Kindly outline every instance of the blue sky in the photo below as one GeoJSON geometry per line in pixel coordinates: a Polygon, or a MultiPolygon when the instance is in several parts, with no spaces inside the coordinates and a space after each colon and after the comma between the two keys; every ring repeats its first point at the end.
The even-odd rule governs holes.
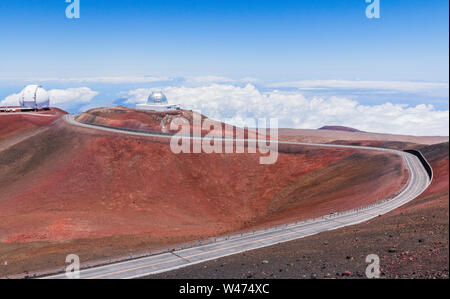
{"type": "Polygon", "coordinates": [[[445,0],[381,0],[381,19],[368,19],[365,14],[366,0],[306,0],[302,1],[232,0],[174,0],[146,1],[80,0],[81,19],[67,19],[65,13],[67,3],[63,0],[1,0],[0,5],[0,101],[17,92],[28,82],[39,82],[48,89],[89,88],[97,93],[91,100],[63,107],[73,112],[82,108],[126,102],[119,100],[130,91],[142,88],[193,87],[228,84],[238,88],[250,83],[262,93],[277,89],[287,92],[296,91],[307,97],[344,97],[364,105],[381,105],[387,103],[415,106],[422,104],[433,105],[435,110],[448,112],[449,40],[449,2],[445,0]],[[393,87],[389,82],[414,82],[439,84],[411,90],[393,87]],[[335,80],[346,84],[326,86],[331,80],[335,80]],[[375,82],[385,82],[391,88],[384,88],[375,82]],[[370,83],[359,85],[361,81],[374,83],[372,88],[370,83]],[[141,80],[145,76],[155,80],[141,80]]]}
{"type": "Polygon", "coordinates": [[[65,0],[1,0],[0,5],[1,61],[0,76],[67,76],[106,75],[152,75],[179,76],[212,74],[232,77],[255,76],[270,80],[315,79],[419,80],[432,81],[448,81],[448,0],[381,0],[381,18],[377,20],[365,18],[365,0],[309,0],[305,1],[227,0],[187,0],[143,1],[81,0],[81,19],[66,19],[65,14],[65,0]]]}

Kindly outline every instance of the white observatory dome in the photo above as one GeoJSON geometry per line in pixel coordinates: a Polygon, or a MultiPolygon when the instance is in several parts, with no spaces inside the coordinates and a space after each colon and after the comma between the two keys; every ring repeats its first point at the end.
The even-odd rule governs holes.
{"type": "Polygon", "coordinates": [[[145,110],[162,111],[180,110],[180,105],[178,104],[168,104],[168,101],[166,97],[163,93],[159,91],[160,92],[152,92],[149,96],[146,103],[138,104],[136,106],[137,109],[145,110]]]}
{"type": "Polygon", "coordinates": [[[22,90],[19,101],[21,107],[23,108],[36,109],[40,109],[49,108],[49,95],[45,89],[38,85],[28,85],[22,90]]]}
{"type": "Polygon", "coordinates": [[[166,96],[161,92],[152,92],[149,96],[147,100],[147,103],[150,104],[167,104],[168,102],[166,96]]]}

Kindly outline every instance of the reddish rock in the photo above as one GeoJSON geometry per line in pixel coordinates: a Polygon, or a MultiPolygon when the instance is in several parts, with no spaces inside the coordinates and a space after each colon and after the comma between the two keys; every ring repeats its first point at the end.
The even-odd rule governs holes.
{"type": "MultiPolygon", "coordinates": [[[[84,260],[128,252],[129,248],[169,248],[173,244],[241,230],[278,224],[319,216],[364,205],[395,194],[407,180],[407,174],[400,158],[396,155],[350,149],[327,149],[310,146],[282,146],[276,165],[260,165],[258,154],[172,154],[167,140],[126,135],[70,126],[63,119],[40,124],[49,128],[0,151],[0,236],[3,242],[0,251],[0,259],[7,257],[9,261],[20,260],[22,265],[47,265],[63,259],[67,250],[79,251],[84,260]],[[55,255],[60,255],[61,259],[55,259],[55,255]]],[[[149,121],[147,117],[136,115],[136,120],[156,128],[158,119],[149,121]]],[[[11,129],[6,140],[21,134],[11,129]]],[[[106,111],[96,111],[105,119],[106,111]]]]}

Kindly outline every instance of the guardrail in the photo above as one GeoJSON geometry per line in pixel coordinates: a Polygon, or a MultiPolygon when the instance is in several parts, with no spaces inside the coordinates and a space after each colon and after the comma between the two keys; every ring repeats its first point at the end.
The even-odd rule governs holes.
{"type": "Polygon", "coordinates": [[[406,152],[416,156],[420,161],[424,167],[430,179],[430,182],[433,178],[433,171],[431,166],[423,155],[419,150],[404,150],[404,152],[406,152]]]}
{"type": "MultiPolygon", "coordinates": [[[[168,247],[161,247],[150,250],[141,250],[137,252],[130,252],[129,254],[101,259],[91,260],[81,264],[80,269],[81,270],[117,263],[148,257],[154,256],[166,253],[175,253],[179,251],[204,245],[208,245],[241,238],[263,234],[276,231],[284,231],[304,225],[314,223],[319,223],[346,215],[350,215],[359,212],[363,212],[375,207],[381,207],[394,199],[394,196],[383,200],[379,200],[373,203],[348,210],[333,212],[332,213],[320,211],[314,216],[310,218],[305,218],[287,223],[255,228],[216,236],[212,236],[197,240],[188,241],[183,243],[172,244],[168,247]]],[[[63,274],[66,270],[65,266],[63,267],[31,272],[8,276],[4,277],[17,279],[24,278],[36,278],[51,275],[63,274]]]]}

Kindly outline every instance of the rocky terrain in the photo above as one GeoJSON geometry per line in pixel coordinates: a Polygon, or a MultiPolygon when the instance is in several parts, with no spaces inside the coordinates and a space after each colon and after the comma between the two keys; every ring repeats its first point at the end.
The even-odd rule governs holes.
{"type": "Polygon", "coordinates": [[[381,278],[449,278],[449,142],[428,146],[416,146],[427,158],[434,170],[434,179],[431,185],[419,198],[396,210],[362,224],[322,233],[302,239],[231,256],[181,269],[148,277],[146,278],[365,278],[365,270],[368,264],[364,261],[368,254],[377,254],[380,258],[381,278]]]}
{"type": "MultiPolygon", "coordinates": [[[[281,148],[277,163],[273,165],[259,165],[259,154],[173,154],[168,145],[168,140],[119,134],[71,126],[60,119],[54,122],[40,124],[29,137],[3,148],[0,153],[0,260],[8,260],[8,274],[64,266],[66,254],[75,253],[84,261],[127,255],[131,252],[144,252],[184,242],[251,228],[283,223],[308,218],[363,205],[394,194],[400,190],[407,178],[406,171],[399,157],[390,154],[359,150],[317,148],[313,146],[286,146],[281,148]]],[[[140,123],[152,123],[156,115],[141,120],[140,123]]],[[[14,134],[0,140],[9,140],[14,134]]]]}

